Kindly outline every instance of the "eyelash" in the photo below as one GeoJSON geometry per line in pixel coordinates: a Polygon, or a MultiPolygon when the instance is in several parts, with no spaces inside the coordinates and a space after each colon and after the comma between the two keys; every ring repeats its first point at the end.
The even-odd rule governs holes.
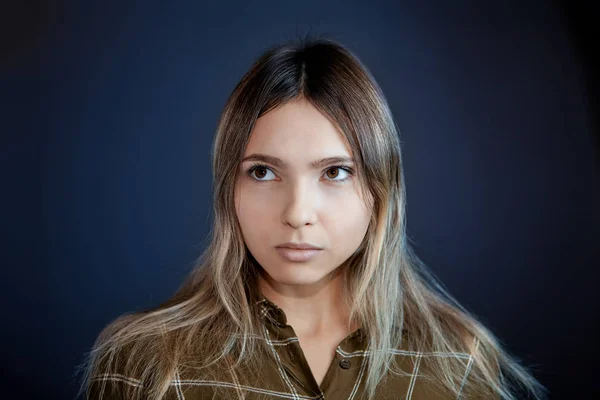
{"type": "MultiPolygon", "coordinates": [[[[342,165],[331,165],[322,172],[325,172],[331,169],[336,169],[336,168],[345,170],[349,175],[347,178],[334,180],[329,178],[328,180],[335,183],[342,183],[348,180],[352,176],[354,175],[354,170],[346,166],[342,165]]],[[[273,172],[271,168],[264,164],[257,163],[252,165],[246,172],[247,175],[255,181],[259,183],[264,183],[270,181],[265,181],[259,180],[253,177],[252,178],[252,174],[256,169],[260,168],[264,168],[269,170],[273,172]]]]}

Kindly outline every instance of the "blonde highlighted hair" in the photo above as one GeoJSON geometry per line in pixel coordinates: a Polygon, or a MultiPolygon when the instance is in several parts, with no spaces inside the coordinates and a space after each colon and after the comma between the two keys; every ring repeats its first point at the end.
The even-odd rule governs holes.
{"type": "Polygon", "coordinates": [[[234,208],[234,186],[240,162],[255,122],[262,115],[294,99],[305,99],[334,122],[349,144],[366,197],[373,200],[373,213],[365,239],[353,256],[342,265],[344,280],[343,297],[351,309],[350,319],[359,323],[366,330],[370,349],[365,385],[368,398],[375,399],[377,386],[387,374],[402,374],[390,349],[407,347],[416,352],[468,352],[471,358],[433,357],[419,375],[458,397],[465,394],[487,398],[519,399],[525,392],[537,399],[545,398],[545,389],[521,363],[507,351],[497,337],[451,296],[415,254],[406,236],[406,197],[399,134],[383,93],[369,72],[347,48],[330,39],[318,38],[284,43],[270,48],[254,63],[235,88],[222,111],[213,144],[213,224],[208,245],[183,284],[169,300],[153,309],[121,315],[103,330],[86,358],[80,394],[88,389],[93,379],[103,373],[114,372],[144,380],[144,393],[135,385],[127,385],[127,399],[162,399],[181,365],[192,365],[193,354],[203,354],[203,364],[197,372],[208,376],[220,367],[236,380],[244,379],[237,371],[242,365],[260,375],[258,360],[273,356],[262,339],[261,321],[253,306],[260,297],[257,282],[258,265],[245,246],[234,208]],[[469,382],[463,382],[465,367],[470,369],[469,382]]]}

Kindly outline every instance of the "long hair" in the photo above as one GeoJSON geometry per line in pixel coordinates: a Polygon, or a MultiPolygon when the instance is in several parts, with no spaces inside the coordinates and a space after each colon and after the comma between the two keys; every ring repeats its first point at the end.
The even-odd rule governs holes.
{"type": "MultiPolygon", "coordinates": [[[[471,357],[430,357],[418,376],[457,396],[469,394],[517,400],[523,390],[537,399],[544,398],[546,390],[520,361],[509,353],[497,337],[451,296],[413,251],[406,234],[406,198],[399,133],[381,89],[365,66],[345,47],[331,39],[317,38],[286,42],[270,48],[258,58],[234,89],[221,113],[212,148],[214,217],[208,245],[185,281],[169,300],[153,309],[121,315],[102,331],[87,356],[81,394],[100,373],[115,372],[144,381],[144,398],[161,400],[182,365],[193,366],[194,354],[202,354],[202,365],[195,367],[199,375],[206,376],[221,368],[237,380],[243,379],[238,372],[241,366],[260,375],[259,359],[272,356],[262,336],[260,317],[253,306],[258,298],[257,272],[260,267],[245,246],[234,207],[234,187],[241,159],[256,120],[262,115],[294,99],[305,99],[333,122],[349,143],[362,187],[373,201],[373,211],[367,233],[360,247],[343,265],[343,298],[351,308],[350,319],[361,324],[368,336],[368,368],[365,380],[366,396],[375,399],[377,386],[388,374],[402,374],[394,354],[388,349],[410,348],[415,354],[465,352],[471,357]],[[466,369],[470,371],[468,381],[464,381],[466,369]]],[[[128,398],[143,398],[136,385],[128,385],[128,398]]]]}

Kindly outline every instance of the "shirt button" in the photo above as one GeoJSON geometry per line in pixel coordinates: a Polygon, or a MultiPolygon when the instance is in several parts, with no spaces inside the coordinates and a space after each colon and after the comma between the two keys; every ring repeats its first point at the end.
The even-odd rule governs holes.
{"type": "Polygon", "coordinates": [[[339,364],[341,368],[346,369],[350,368],[350,361],[347,359],[342,359],[339,364]]]}

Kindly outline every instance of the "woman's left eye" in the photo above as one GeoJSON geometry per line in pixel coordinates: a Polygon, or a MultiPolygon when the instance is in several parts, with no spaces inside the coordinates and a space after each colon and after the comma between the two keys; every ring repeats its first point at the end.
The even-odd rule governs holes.
{"type": "Polygon", "coordinates": [[[344,173],[345,174],[348,175],[344,178],[340,179],[334,179],[339,176],[339,172],[336,173],[332,178],[332,180],[337,181],[344,181],[350,177],[351,173],[348,169],[340,166],[335,166],[327,169],[325,172],[329,177],[329,171],[342,171],[342,177],[344,173]]]}

